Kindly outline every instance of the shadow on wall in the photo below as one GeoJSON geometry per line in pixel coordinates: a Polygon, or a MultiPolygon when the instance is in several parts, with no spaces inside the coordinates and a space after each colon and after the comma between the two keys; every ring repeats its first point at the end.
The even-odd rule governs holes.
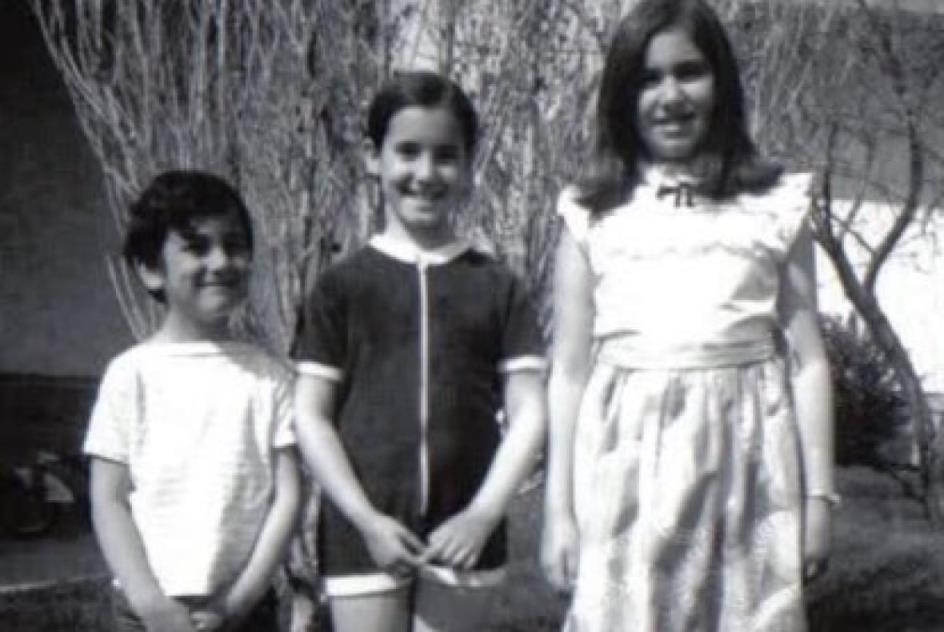
{"type": "Polygon", "coordinates": [[[32,461],[38,450],[50,451],[60,455],[73,455],[79,452],[98,385],[98,379],[89,378],[19,374],[0,374],[0,466],[21,465],[32,461]]]}
{"type": "Polygon", "coordinates": [[[0,21],[0,153],[0,349],[0,372],[51,375],[99,375],[110,357],[132,342],[123,320],[104,265],[104,254],[118,248],[118,237],[105,206],[99,168],[78,127],[68,95],[46,53],[43,41],[24,0],[0,0],[4,18],[0,21]]]}

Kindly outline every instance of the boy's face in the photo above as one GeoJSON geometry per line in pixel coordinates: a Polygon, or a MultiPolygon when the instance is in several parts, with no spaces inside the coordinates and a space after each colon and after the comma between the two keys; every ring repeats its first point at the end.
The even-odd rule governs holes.
{"type": "Polygon", "coordinates": [[[466,153],[461,125],[447,108],[410,106],[400,110],[391,118],[381,147],[370,147],[368,154],[368,170],[380,178],[387,207],[387,222],[417,238],[432,240],[450,235],[450,217],[467,193],[470,181],[469,158],[466,153]]]}
{"type": "Polygon", "coordinates": [[[239,220],[234,214],[196,218],[186,230],[170,229],[167,234],[156,269],[146,268],[141,271],[142,278],[150,291],[163,291],[168,309],[168,321],[184,331],[194,334],[216,335],[228,326],[229,316],[247,297],[251,254],[249,237],[239,220]]]}

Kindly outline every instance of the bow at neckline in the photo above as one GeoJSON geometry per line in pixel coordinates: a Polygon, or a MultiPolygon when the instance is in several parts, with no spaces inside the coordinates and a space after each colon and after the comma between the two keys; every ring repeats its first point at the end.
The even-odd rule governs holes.
{"type": "Polygon", "coordinates": [[[675,208],[694,208],[697,192],[697,179],[690,176],[673,173],[662,167],[654,165],[648,165],[643,172],[643,180],[654,189],[657,200],[670,199],[675,208]]]}

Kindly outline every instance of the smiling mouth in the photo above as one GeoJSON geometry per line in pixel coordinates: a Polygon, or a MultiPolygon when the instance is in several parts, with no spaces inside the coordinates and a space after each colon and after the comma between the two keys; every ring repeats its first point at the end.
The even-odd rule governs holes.
{"type": "Polygon", "coordinates": [[[675,120],[655,125],[654,128],[660,135],[669,139],[688,139],[693,133],[693,122],[685,120],[675,120]]]}
{"type": "Polygon", "coordinates": [[[415,206],[421,208],[432,209],[440,205],[445,196],[441,195],[407,195],[409,196],[404,196],[405,200],[409,201],[415,206]]]}
{"type": "Polygon", "coordinates": [[[231,281],[209,281],[201,283],[199,287],[213,289],[219,289],[231,291],[238,289],[240,282],[236,280],[231,281]]]}
{"type": "Polygon", "coordinates": [[[653,122],[654,125],[661,128],[674,128],[686,126],[692,123],[694,119],[694,115],[689,114],[687,115],[681,115],[656,119],[653,122]]]}
{"type": "Polygon", "coordinates": [[[445,197],[445,192],[437,190],[438,191],[405,191],[404,196],[413,199],[428,202],[435,202],[445,197]]]}

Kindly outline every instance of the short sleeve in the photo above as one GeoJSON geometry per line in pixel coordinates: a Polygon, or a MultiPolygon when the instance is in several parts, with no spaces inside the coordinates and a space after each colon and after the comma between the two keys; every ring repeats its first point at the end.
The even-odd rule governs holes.
{"type": "Polygon", "coordinates": [[[346,352],[346,313],[342,288],[338,278],[329,271],[319,278],[314,288],[307,298],[299,319],[290,355],[299,374],[312,375],[333,381],[341,381],[343,377],[343,369],[346,352]]]}
{"type": "Polygon", "coordinates": [[[123,463],[129,462],[131,428],[141,414],[140,407],[139,386],[136,372],[126,358],[119,358],[110,363],[102,379],[92,411],[88,429],[83,446],[83,452],[89,455],[123,463]]]}
{"type": "Polygon", "coordinates": [[[590,224],[590,210],[576,202],[577,189],[571,186],[563,189],[558,198],[556,212],[562,219],[566,228],[581,249],[586,251],[587,242],[590,224]]]}
{"type": "Polygon", "coordinates": [[[811,222],[810,211],[812,204],[814,179],[811,173],[793,173],[782,176],[782,181],[776,189],[776,195],[778,210],[778,242],[784,259],[788,256],[804,226],[811,222]]]}
{"type": "Polygon", "coordinates": [[[546,360],[544,354],[544,347],[537,316],[537,312],[533,298],[522,282],[510,274],[510,280],[504,298],[503,310],[505,315],[502,334],[502,343],[501,358],[498,369],[503,373],[527,370],[542,371],[546,369],[546,360]]]}

